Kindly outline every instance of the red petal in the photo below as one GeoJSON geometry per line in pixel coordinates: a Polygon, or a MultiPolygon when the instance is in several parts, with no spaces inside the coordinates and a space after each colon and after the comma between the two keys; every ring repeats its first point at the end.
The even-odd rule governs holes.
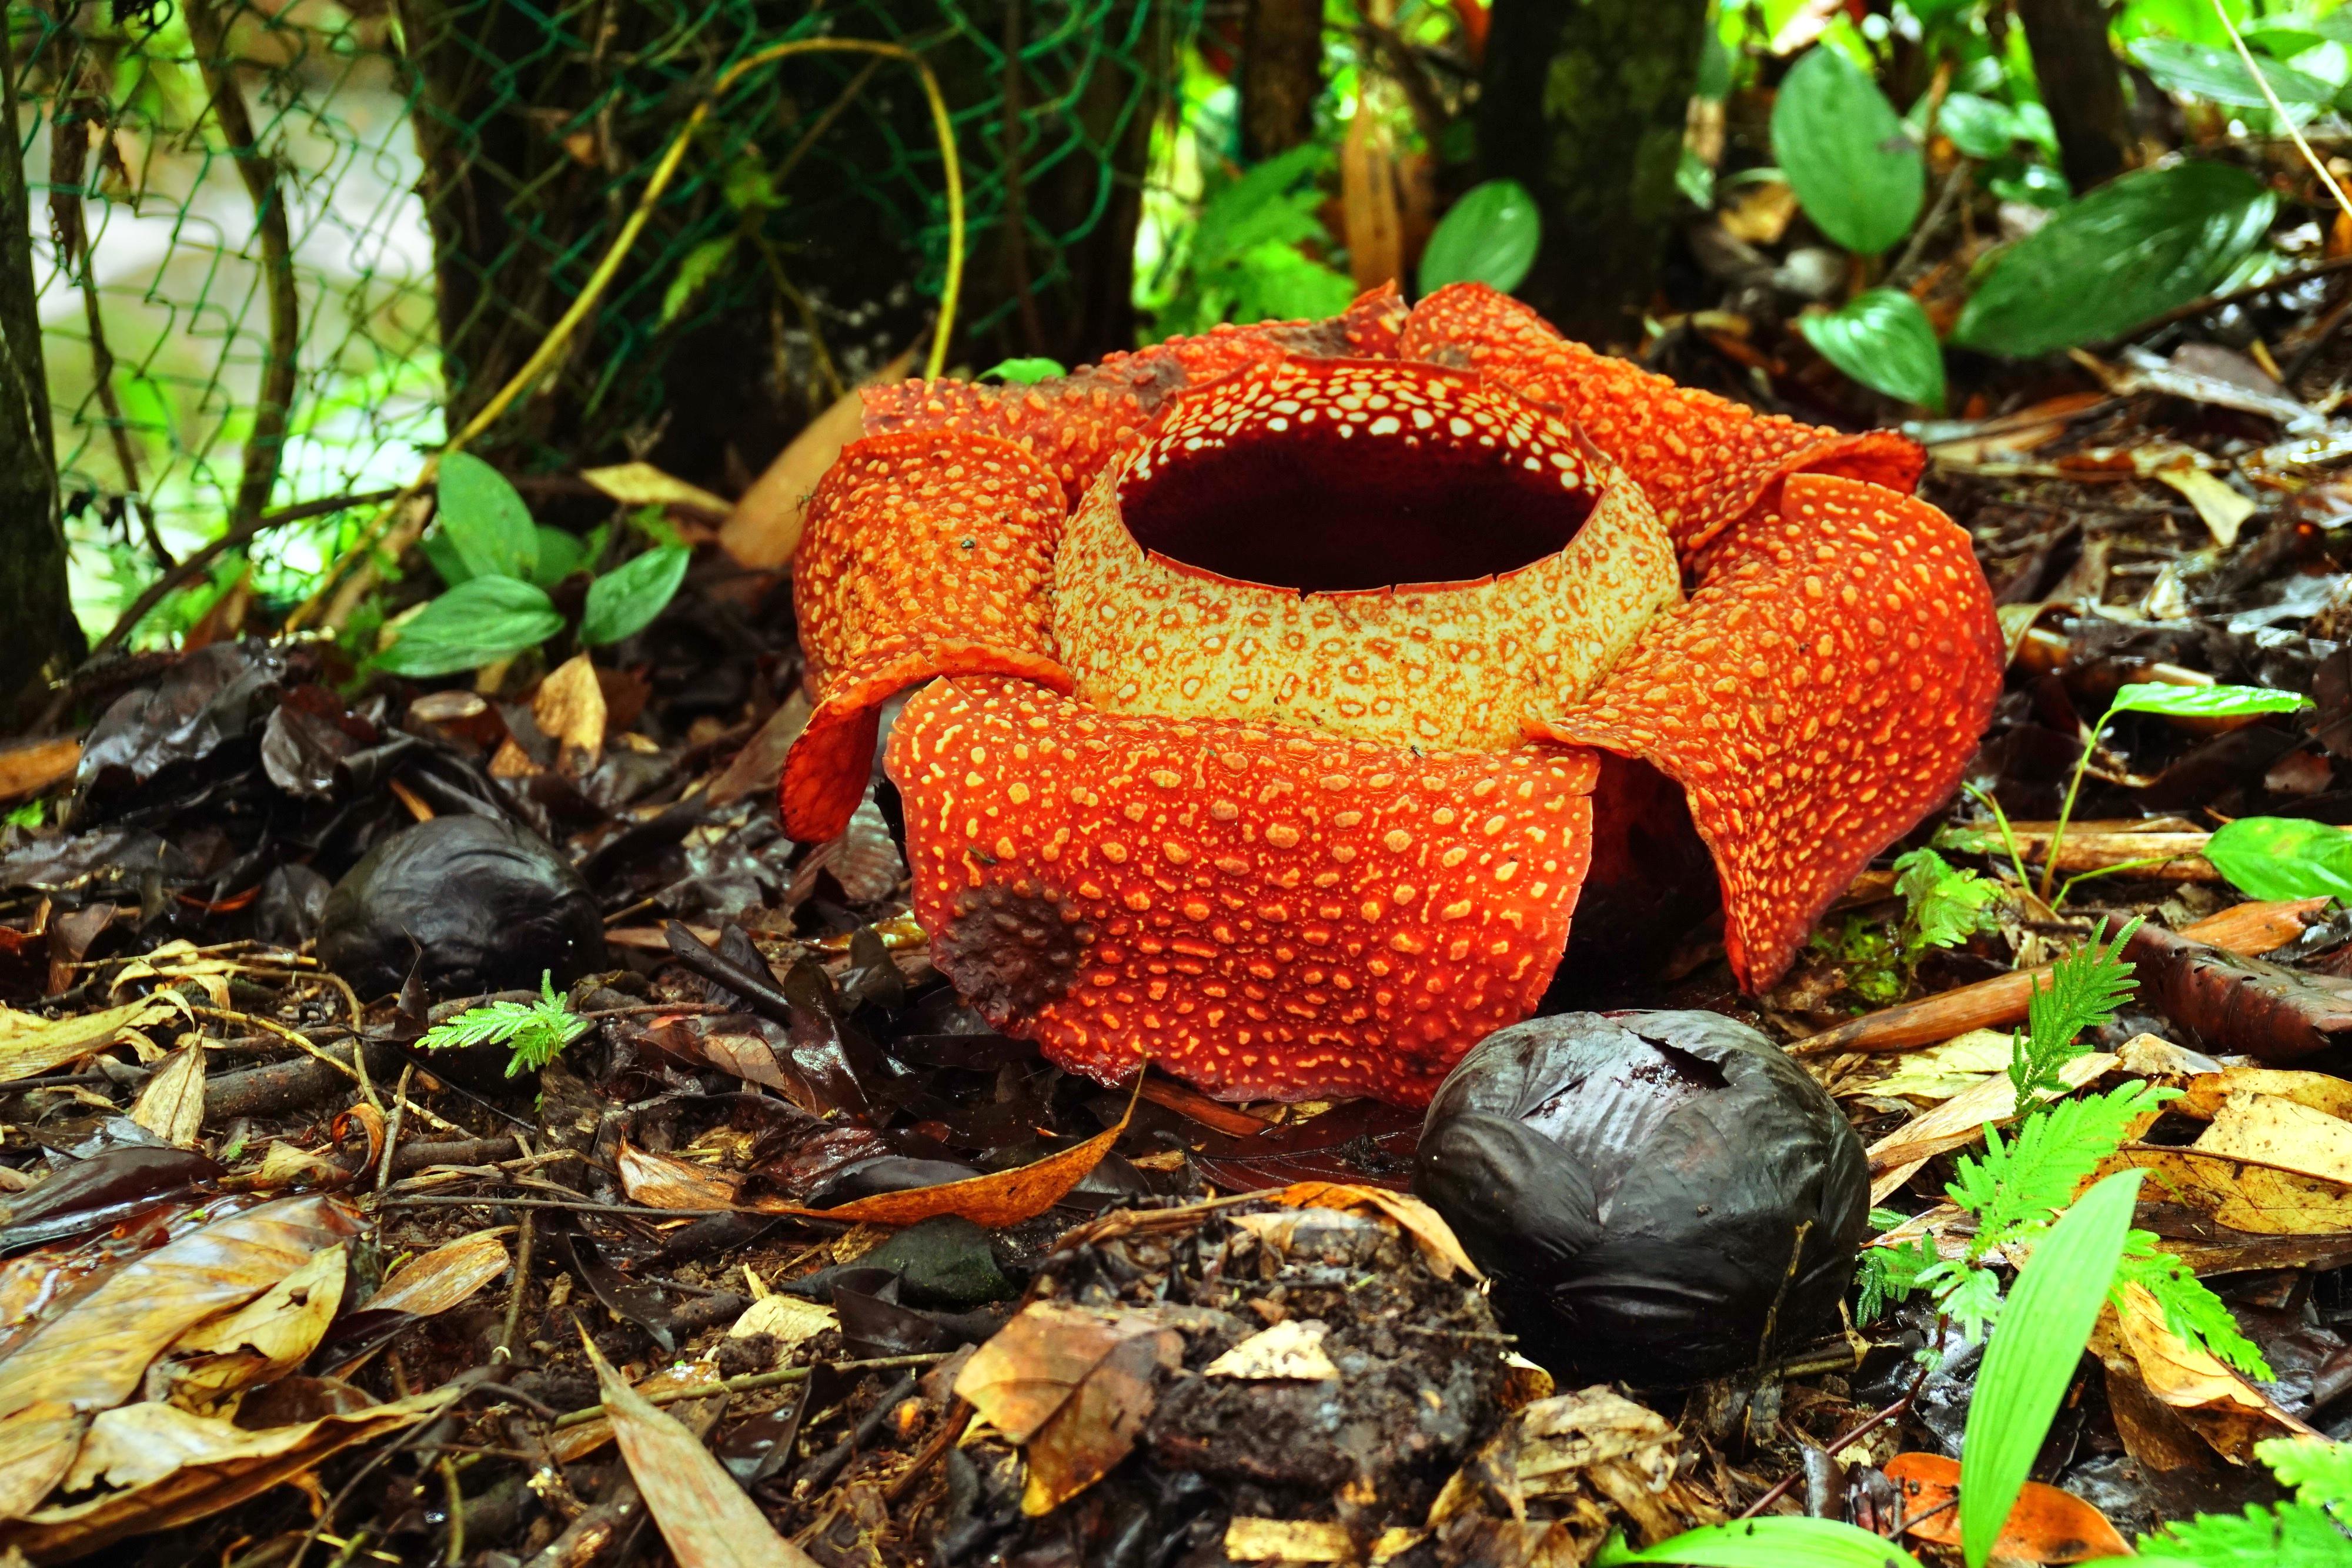
{"type": "Polygon", "coordinates": [[[904,797],[918,918],[933,936],[932,959],[995,1027],[1034,1040],[1060,1065],[1111,1082],[1148,1059],[1223,1099],[1358,1094],[1419,1104],[1470,1044],[1532,1010],[1559,959],[1587,858],[1595,757],[1553,748],[1434,757],[1277,726],[1110,716],[1019,683],[982,678],[937,682],[908,701],[890,737],[888,767],[904,797]]]}
{"type": "Polygon", "coordinates": [[[1588,698],[1540,729],[1550,737],[1643,758],[1685,786],[1697,829],[1714,854],[1723,887],[1727,955],[1743,986],[1760,990],[1784,973],[1817,915],[1876,853],[1950,794],[1974,749],[1999,687],[2004,657],[1988,587],[1965,533],[1932,506],[1881,486],[1829,476],[1800,475],[1786,481],[1782,514],[1750,520],[1711,553],[1715,567],[1686,605],[1654,619],[1634,649],[1588,698]]]}
{"type": "Polygon", "coordinates": [[[779,800],[787,833],[803,840],[829,839],[844,830],[868,780],[879,706],[900,689],[942,673],[1016,674],[1066,691],[1071,680],[1055,656],[1051,630],[1051,559],[1063,516],[1060,488],[1032,456],[1007,443],[962,434],[916,432],[853,443],[822,481],[810,503],[808,528],[795,563],[794,602],[817,710],[786,758],[779,800]]]}
{"type": "Polygon", "coordinates": [[[1476,370],[1537,401],[1557,406],[1643,487],[1685,559],[1730,524],[1774,507],[1778,483],[1801,471],[1835,474],[1909,492],[1924,469],[1925,455],[1918,444],[1891,431],[1852,435],[1752,411],[1729,400],[1687,388],[1561,337],[1528,308],[1480,284],[1457,284],[1440,289],[1413,308],[1400,342],[1400,357],[1476,370]]]}
{"type": "Polygon", "coordinates": [[[1132,353],[1114,353],[1097,365],[1029,386],[915,380],[869,388],[863,393],[866,431],[961,430],[1011,440],[1037,455],[1060,480],[1073,507],[1112,452],[1152,420],[1170,395],[1249,365],[1290,354],[1310,357],[1393,358],[1405,310],[1392,283],[1359,297],[1342,315],[1324,321],[1268,322],[1246,327],[1223,325],[1202,336],[1172,339],[1132,353]]]}

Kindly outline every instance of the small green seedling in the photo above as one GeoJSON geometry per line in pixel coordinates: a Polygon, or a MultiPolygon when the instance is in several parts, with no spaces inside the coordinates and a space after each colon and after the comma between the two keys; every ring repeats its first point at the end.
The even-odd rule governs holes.
{"type": "Polygon", "coordinates": [[[506,1076],[544,1068],[561,1050],[593,1028],[593,1021],[572,1011],[567,999],[553,991],[551,973],[543,970],[541,998],[530,1004],[503,999],[470,1009],[428,1030],[417,1043],[426,1050],[453,1049],[486,1043],[505,1043],[512,1051],[506,1076]]]}

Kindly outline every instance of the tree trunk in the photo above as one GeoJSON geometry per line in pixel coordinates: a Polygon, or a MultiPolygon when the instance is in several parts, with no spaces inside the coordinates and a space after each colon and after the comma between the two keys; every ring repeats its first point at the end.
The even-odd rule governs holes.
{"type": "Polygon", "coordinates": [[[1241,111],[1244,156],[1254,162],[1305,143],[1314,133],[1314,109],[1323,89],[1323,0],[1250,0],[1244,26],[1241,79],[1241,111]]]}
{"type": "Polygon", "coordinates": [[[30,206],[21,155],[14,61],[4,35],[0,37],[0,120],[7,132],[5,150],[0,150],[0,725],[6,725],[19,704],[59,655],[79,653],[79,637],[68,606],[66,545],[59,513],[54,447],[31,256],[30,206]]]}
{"type": "Polygon", "coordinates": [[[2100,0],[2019,0],[2018,11],[2028,38],[2043,103],[2050,113],[2060,148],[2063,171],[2077,194],[2113,177],[2124,170],[2131,135],[2119,68],[2109,40],[2107,16],[2100,0]]]}
{"type": "Polygon", "coordinates": [[[1542,247],[1520,294],[1568,334],[1596,344],[1629,341],[1653,289],[1677,196],[1675,178],[1706,21],[1706,0],[1590,0],[1574,7],[1548,0],[1495,0],[1479,105],[1478,141],[1485,174],[1517,179],[1535,194],[1543,220],[1542,247]]]}

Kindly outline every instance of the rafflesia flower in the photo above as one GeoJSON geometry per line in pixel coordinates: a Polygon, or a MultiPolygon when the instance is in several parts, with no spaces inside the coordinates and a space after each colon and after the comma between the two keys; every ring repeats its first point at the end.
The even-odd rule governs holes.
{"type": "Polygon", "coordinates": [[[1419,1104],[1472,1043],[1532,1011],[1561,958],[1579,899],[1638,913],[1664,855],[1657,824],[1695,826],[1719,874],[1728,960],[1751,991],[1776,981],[1830,900],[1953,788],[1990,712],[2002,660],[1987,585],[1962,530],[1911,494],[1923,455],[1894,433],[1848,435],[1755,413],[1570,343],[1509,298],[1462,284],[1405,309],[1391,289],[1367,295],[1334,320],[1217,329],[1027,387],[913,382],[868,392],[865,430],[817,487],[796,570],[796,605],[816,708],[783,769],[783,824],[803,841],[840,834],[867,787],[881,705],[910,686],[885,758],[904,800],[916,908],[939,968],[993,1025],[1106,1082],[1148,1060],[1223,1098],[1371,1096],[1419,1104]]]}

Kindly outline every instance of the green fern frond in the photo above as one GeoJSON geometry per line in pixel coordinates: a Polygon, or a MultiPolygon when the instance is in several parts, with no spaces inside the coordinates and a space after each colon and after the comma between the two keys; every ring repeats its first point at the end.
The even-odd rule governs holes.
{"type": "Polygon", "coordinates": [[[2313,1438],[2273,1438],[2256,1443],[2254,1452],[2283,1484],[2294,1488],[2299,1500],[2309,1504],[2352,1505],[2352,1442],[2332,1442],[2313,1438]]]}
{"type": "Polygon", "coordinates": [[[593,1027],[593,1021],[572,1012],[567,1000],[553,991],[551,972],[542,971],[541,998],[530,1004],[501,999],[471,1009],[429,1029],[417,1043],[425,1050],[445,1050],[488,1043],[505,1043],[511,1051],[506,1076],[543,1068],[561,1050],[593,1027]]]}
{"type": "Polygon", "coordinates": [[[1977,1215],[1980,1225],[1970,1253],[1976,1259],[2017,1238],[2028,1228],[2048,1223],[2072,1201],[2078,1187],[2119,1145],[2135,1118],[2178,1096],[2179,1092],[2137,1080],[2105,1093],[2056,1102],[2027,1116],[2005,1143],[1997,1129],[1989,1127],[1983,1156],[1960,1155],[1956,1162],[1956,1178],[1946,1189],[1950,1201],[1977,1215]]]}
{"type": "Polygon", "coordinates": [[[2082,1032],[2110,1021],[2135,988],[2134,966],[2120,959],[2121,951],[2143,921],[2135,917],[2103,947],[2104,923],[2084,945],[2061,957],[2053,966],[2049,984],[2034,988],[2029,1001],[2028,1029],[2016,1041],[2010,1074],[2021,1106],[2035,1091],[2062,1088],[2059,1069],[2089,1049],[2077,1042],[2082,1032]]]}
{"type": "Polygon", "coordinates": [[[2262,1382],[2273,1376],[2258,1346],[2243,1335],[2224,1302],[2201,1282],[2180,1259],[2158,1250],[2154,1234],[2137,1230],[2129,1232],[2114,1286],[2117,1297],[2126,1284],[2141,1284],[2162,1307],[2168,1329],[2192,1344],[2200,1345],[2239,1372],[2262,1382]]]}

